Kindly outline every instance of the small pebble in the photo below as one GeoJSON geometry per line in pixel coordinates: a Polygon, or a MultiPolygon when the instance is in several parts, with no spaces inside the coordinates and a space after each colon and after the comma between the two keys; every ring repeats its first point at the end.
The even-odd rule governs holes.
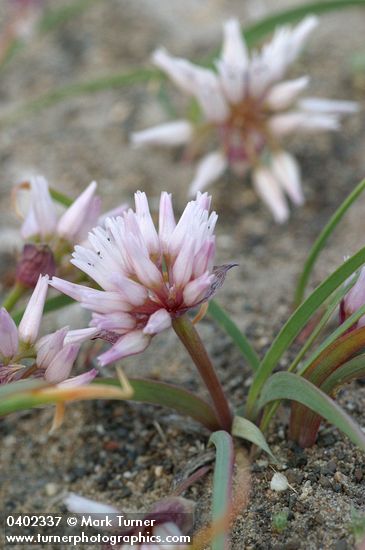
{"type": "Polygon", "coordinates": [[[45,485],[45,491],[47,496],[51,497],[57,494],[58,490],[58,487],[56,483],[50,482],[45,485]]]}
{"type": "Polygon", "coordinates": [[[160,478],[162,476],[163,472],[163,467],[160,465],[159,465],[154,468],[154,473],[155,477],[160,478]]]}
{"type": "Polygon", "coordinates": [[[278,492],[282,492],[287,490],[289,486],[288,480],[287,480],[286,476],[280,473],[276,472],[273,476],[271,480],[270,485],[271,490],[278,492]]]}

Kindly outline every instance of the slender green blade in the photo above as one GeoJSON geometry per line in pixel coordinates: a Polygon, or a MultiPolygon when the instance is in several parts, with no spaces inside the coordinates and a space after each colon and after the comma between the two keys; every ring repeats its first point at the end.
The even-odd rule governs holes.
{"type": "Polygon", "coordinates": [[[330,395],[334,393],[338,388],[350,382],[359,378],[365,377],[365,354],[361,354],[345,363],[340,367],[333,372],[325,381],[321,386],[321,390],[330,395]]]}
{"type": "Polygon", "coordinates": [[[307,380],[293,373],[281,372],[273,375],[268,379],[262,390],[258,405],[260,409],[270,402],[282,399],[296,401],[307,407],[322,417],[335,426],[349,437],[349,439],[365,452],[365,435],[361,429],[347,413],[334,401],[329,397],[320,389],[307,380]]]}
{"type": "Polygon", "coordinates": [[[234,451],[232,437],[226,432],[222,430],[214,433],[210,436],[209,444],[214,444],[216,448],[216,457],[213,481],[212,516],[212,524],[223,522],[222,527],[226,526],[225,532],[216,535],[212,541],[211,550],[227,550],[229,547],[229,535],[228,531],[230,514],[232,507],[232,484],[234,460],[234,451]]]}
{"type": "Polygon", "coordinates": [[[73,204],[74,200],[58,190],[54,189],[55,188],[51,188],[49,189],[51,197],[57,202],[67,207],[71,206],[73,204]]]}
{"type": "Polygon", "coordinates": [[[338,328],[324,340],[305,362],[302,366],[299,373],[300,375],[304,375],[307,370],[318,358],[324,351],[328,348],[338,339],[351,327],[362,317],[365,315],[365,305],[349,317],[344,322],[340,324],[338,328]]]}
{"type": "Polygon", "coordinates": [[[342,9],[361,7],[365,6],[365,0],[328,0],[308,3],[292,8],[278,12],[260,20],[249,27],[244,33],[247,42],[249,46],[255,45],[260,40],[270,33],[279,25],[293,23],[310,14],[319,15],[342,9]]]}
{"type": "Polygon", "coordinates": [[[311,249],[301,274],[298,281],[295,293],[294,303],[296,307],[303,301],[306,288],[312,271],[321,251],[336,228],[339,223],[350,207],[365,189],[365,178],[355,188],[340,206],[332,216],[316,240],[311,249]]]}
{"type": "MultiPolygon", "coordinates": [[[[216,430],[219,425],[219,423],[211,406],[206,402],[189,391],[174,385],[163,382],[138,378],[128,378],[128,381],[132,388],[134,393],[130,400],[138,402],[143,402],[170,408],[181,414],[189,416],[212,431],[216,430]]],[[[98,378],[93,383],[107,384],[117,386],[121,385],[117,379],[112,379],[98,378]]]]}
{"type": "Polygon", "coordinates": [[[260,429],[253,423],[247,419],[239,416],[235,416],[233,421],[232,430],[232,435],[248,441],[259,447],[272,457],[276,463],[276,459],[271,450],[266,440],[264,435],[260,429]]]}
{"type": "Polygon", "coordinates": [[[224,310],[212,299],[209,304],[208,312],[213,318],[226,332],[228,334],[239,349],[253,370],[257,370],[259,366],[260,360],[258,355],[244,334],[240,330],[234,322],[224,310]]]}
{"type": "Polygon", "coordinates": [[[257,399],[264,384],[278,363],[284,353],[307,323],[312,316],[332,293],[354,272],[365,262],[365,249],[364,247],[344,263],[313,291],[311,295],[296,309],[282,328],[266,354],[257,371],[247,399],[246,414],[253,415],[257,399]]]}

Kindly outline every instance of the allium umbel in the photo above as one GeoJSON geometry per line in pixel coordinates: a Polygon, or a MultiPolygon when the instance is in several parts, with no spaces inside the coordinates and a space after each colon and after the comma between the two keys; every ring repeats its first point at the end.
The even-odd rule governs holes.
{"type": "Polygon", "coordinates": [[[304,202],[299,168],[295,158],[283,149],[282,139],[296,132],[313,132],[339,129],[341,115],[357,111],[357,105],[353,102],[314,98],[299,98],[310,82],[306,75],[292,80],[283,80],[285,73],[300,53],[308,36],[318,24],[317,18],[310,16],[293,28],[287,27],[278,28],[270,42],[250,55],[243,39],[239,22],[235,19],[227,21],[223,26],[224,35],[222,51],[216,63],[216,71],[197,66],[183,59],[171,56],[165,49],[159,49],[153,53],[153,62],[167,74],[178,87],[197,101],[205,119],[205,123],[194,125],[187,120],[179,120],[132,134],[132,142],[136,145],[181,145],[190,142],[200,144],[207,138],[216,142],[218,149],[204,157],[198,166],[190,188],[191,195],[205,188],[221,176],[228,166],[240,176],[251,169],[254,186],[257,192],[270,209],[277,222],[285,222],[290,214],[286,196],[297,206],[304,202]]]}
{"type": "Polygon", "coordinates": [[[206,194],[198,193],[196,200],[188,203],[179,221],[176,223],[170,195],[165,192],[161,193],[158,232],[153,223],[145,193],[137,192],[135,196],[136,211],[129,210],[117,218],[108,218],[105,222],[105,228],[97,227],[89,235],[89,247],[76,246],[72,262],[94,280],[103,290],[99,290],[76,284],[54,277],[51,282],[52,286],[80,302],[83,307],[92,311],[92,325],[98,329],[100,335],[114,345],[99,357],[100,364],[105,365],[127,356],[142,352],[149,344],[154,335],[170,327],[173,319],[178,318],[190,309],[200,305],[211,297],[223,282],[226,272],[232,265],[213,267],[215,244],[214,230],[217,219],[216,212],[209,213],[211,198],[206,194]]]}
{"type": "MultiPolygon", "coordinates": [[[[80,348],[80,344],[94,335],[96,331],[93,328],[69,331],[67,326],[55,332],[38,339],[38,335],[48,288],[48,276],[40,276],[28,303],[18,328],[5,308],[0,308],[0,384],[6,383],[24,378],[33,377],[42,378],[51,383],[65,382],[68,378],[80,348]]],[[[96,371],[92,370],[70,380],[77,385],[87,383],[95,377],[96,371]]]]}

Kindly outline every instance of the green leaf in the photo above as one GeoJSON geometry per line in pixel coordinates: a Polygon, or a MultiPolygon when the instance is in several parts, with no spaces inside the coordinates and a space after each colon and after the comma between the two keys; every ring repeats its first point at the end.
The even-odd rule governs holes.
{"type": "Polygon", "coordinates": [[[365,178],[355,188],[340,206],[332,216],[316,240],[312,247],[298,281],[295,293],[294,303],[297,308],[302,301],[303,301],[305,290],[317,259],[322,249],[323,249],[329,238],[347,211],[350,207],[365,189],[365,178]]]}
{"type": "Polygon", "coordinates": [[[58,103],[66,99],[86,94],[96,93],[104,90],[115,89],[126,86],[130,86],[139,83],[145,83],[161,74],[157,69],[139,68],[127,72],[114,74],[94,79],[89,81],[73,83],[50,91],[39,97],[26,102],[20,107],[1,119],[1,125],[11,124],[27,115],[32,114],[58,103]]]}
{"type": "MultiPolygon", "coordinates": [[[[51,312],[64,307],[71,304],[76,303],[73,299],[68,296],[64,295],[58,295],[49,299],[45,302],[44,313],[51,312]]],[[[19,324],[25,311],[25,307],[16,311],[12,316],[16,324],[19,324]]]]}
{"type": "Polygon", "coordinates": [[[79,15],[84,11],[91,8],[91,4],[101,0],[74,0],[66,5],[57,8],[51,9],[46,10],[45,13],[40,22],[39,28],[40,32],[45,33],[50,31],[54,29],[60,25],[65,23],[71,19],[73,19],[79,15]]]}
{"type": "Polygon", "coordinates": [[[232,430],[232,435],[249,441],[262,449],[273,458],[276,463],[276,459],[271,450],[261,430],[253,423],[247,419],[239,416],[235,416],[233,421],[232,430]]]}
{"type": "Polygon", "coordinates": [[[228,314],[212,299],[209,304],[208,312],[213,318],[226,332],[228,334],[239,349],[253,370],[257,370],[259,366],[260,361],[259,357],[244,334],[240,330],[228,314]]]}
{"type": "Polygon", "coordinates": [[[319,15],[333,11],[350,8],[360,7],[365,5],[365,0],[330,0],[326,1],[319,1],[304,4],[300,6],[281,11],[260,20],[249,27],[244,33],[248,46],[256,45],[260,40],[273,31],[279,25],[294,23],[306,16],[312,14],[319,15]]]}
{"type": "Polygon", "coordinates": [[[305,362],[302,366],[299,373],[300,375],[304,375],[306,372],[317,359],[323,353],[351,327],[362,317],[365,315],[365,305],[358,310],[339,325],[339,327],[328,336],[315,351],[305,362]]]}
{"type": "Polygon", "coordinates": [[[9,383],[0,395],[0,416],[19,411],[30,409],[44,405],[94,399],[129,399],[131,395],[131,391],[129,387],[127,389],[120,387],[116,388],[106,384],[100,384],[96,385],[90,384],[78,387],[55,385],[48,384],[44,381],[31,380],[9,383]]]}
{"type": "MultiPolygon", "coordinates": [[[[158,381],[150,380],[139,378],[129,378],[128,381],[132,388],[134,393],[130,400],[138,402],[150,403],[156,405],[173,409],[180,414],[189,416],[207,428],[211,431],[217,430],[219,423],[211,406],[206,402],[192,393],[184,389],[174,385],[158,381]]],[[[121,385],[117,379],[112,379],[98,378],[92,383],[97,384],[107,384],[117,386],[121,385]]]]}
{"type": "Polygon", "coordinates": [[[230,513],[232,510],[232,484],[234,460],[234,451],[232,437],[225,431],[221,430],[212,434],[209,440],[209,445],[214,444],[216,448],[216,457],[213,481],[212,514],[212,520],[213,524],[222,522],[222,529],[226,531],[216,535],[212,541],[211,550],[226,550],[229,546],[229,535],[228,531],[229,527],[230,513]]]}
{"type": "Polygon", "coordinates": [[[248,395],[246,409],[246,415],[250,416],[254,415],[254,411],[259,394],[264,384],[278,363],[284,353],[304,327],[312,316],[329,296],[365,262],[365,249],[364,247],[344,263],[313,291],[311,295],[296,309],[282,328],[264,357],[256,373],[248,395]]]}
{"type": "Polygon", "coordinates": [[[67,207],[71,206],[73,204],[74,200],[61,192],[53,188],[49,189],[51,197],[57,202],[67,207]]]}
{"type": "Polygon", "coordinates": [[[281,372],[273,375],[268,379],[262,390],[258,405],[259,409],[261,409],[270,402],[282,399],[285,399],[298,402],[304,405],[335,426],[349,437],[350,440],[358,446],[361,450],[365,451],[365,435],[361,429],[347,413],[334,401],[322,391],[307,380],[293,373],[281,372]]]}
{"type": "Polygon", "coordinates": [[[365,354],[361,354],[345,363],[333,372],[324,382],[321,386],[321,390],[329,395],[333,395],[337,389],[346,384],[352,381],[360,378],[365,377],[365,354]]]}

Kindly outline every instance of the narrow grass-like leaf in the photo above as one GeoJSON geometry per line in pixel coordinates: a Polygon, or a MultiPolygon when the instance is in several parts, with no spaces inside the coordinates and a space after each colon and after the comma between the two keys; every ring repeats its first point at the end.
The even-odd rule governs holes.
{"type": "Polygon", "coordinates": [[[260,20],[249,27],[244,34],[247,42],[249,46],[253,46],[260,40],[270,33],[279,25],[294,23],[308,15],[319,15],[343,9],[361,7],[365,6],[365,0],[329,0],[323,1],[319,1],[308,3],[272,14],[267,17],[260,20]]]}
{"type": "MultiPolygon", "coordinates": [[[[51,312],[72,304],[76,302],[68,296],[64,295],[57,295],[57,296],[50,298],[45,302],[44,313],[51,312]]],[[[16,311],[12,316],[16,324],[19,324],[24,313],[25,307],[16,311]]]]}
{"type": "Polygon", "coordinates": [[[44,15],[41,20],[39,26],[39,32],[45,33],[50,31],[56,28],[60,25],[65,23],[70,20],[75,18],[87,9],[90,9],[93,3],[101,0],[74,0],[68,4],[55,8],[46,10],[44,15]]]}
{"type": "Polygon", "coordinates": [[[307,380],[293,373],[281,372],[273,375],[268,379],[262,390],[260,398],[258,402],[258,408],[261,409],[270,402],[283,399],[299,402],[304,405],[335,426],[349,437],[349,439],[365,452],[365,435],[361,429],[347,413],[334,401],[322,391],[307,380]]]}
{"type": "Polygon", "coordinates": [[[71,206],[73,204],[74,200],[58,190],[54,189],[55,188],[51,188],[49,189],[51,197],[57,202],[67,207],[71,206]]]}
{"type": "Polygon", "coordinates": [[[350,360],[342,365],[331,374],[324,382],[321,386],[321,390],[325,392],[326,394],[331,395],[336,392],[337,389],[346,384],[350,382],[359,378],[365,377],[365,354],[361,354],[350,360]]]}
{"type": "Polygon", "coordinates": [[[221,430],[214,433],[210,436],[209,444],[213,444],[216,448],[216,457],[213,480],[212,515],[212,522],[218,522],[223,520],[223,529],[225,526],[225,532],[217,535],[213,538],[211,546],[212,550],[227,550],[230,548],[229,537],[229,516],[232,509],[232,484],[234,460],[234,451],[232,437],[225,431],[221,430]]]}
{"type": "Polygon", "coordinates": [[[246,415],[250,416],[254,414],[257,399],[262,388],[267,379],[277,365],[281,357],[307,323],[312,316],[324,302],[343,282],[365,262],[365,248],[363,248],[345,262],[312,292],[312,293],[291,316],[282,328],[267,352],[256,373],[251,387],[248,396],[246,408],[246,415]]]}
{"type": "MultiPolygon", "coordinates": [[[[169,408],[174,410],[180,414],[189,416],[207,428],[211,431],[217,430],[219,423],[211,406],[205,401],[187,390],[171,384],[157,381],[139,378],[128,378],[128,381],[134,392],[131,400],[138,402],[144,402],[169,408]]],[[[114,386],[119,386],[119,381],[116,379],[105,379],[102,378],[94,380],[93,384],[108,384],[114,386]]]]}
{"type": "Polygon", "coordinates": [[[355,188],[340,206],[332,216],[316,240],[311,249],[301,274],[298,281],[295,293],[294,304],[296,308],[303,300],[307,284],[314,267],[315,263],[318,258],[321,251],[323,249],[329,238],[347,211],[350,207],[365,189],[365,178],[355,188]]]}
{"type": "Polygon", "coordinates": [[[86,94],[96,93],[105,90],[113,89],[133,85],[139,83],[147,82],[161,73],[155,69],[151,69],[142,67],[128,72],[114,74],[88,81],[75,83],[52,90],[39,97],[24,103],[20,108],[15,110],[1,119],[1,125],[5,125],[13,123],[27,115],[38,112],[44,108],[49,107],[66,99],[86,94]]]}
{"type": "Polygon", "coordinates": [[[15,412],[34,408],[42,405],[62,403],[67,402],[100,399],[127,399],[131,396],[121,389],[121,387],[111,387],[110,385],[100,383],[77,387],[61,387],[45,385],[36,385],[26,388],[20,386],[10,393],[0,399],[0,416],[15,412]]]}
{"type": "Polygon", "coordinates": [[[260,362],[259,356],[253,348],[247,338],[240,330],[228,314],[213,300],[211,300],[208,308],[208,312],[213,318],[226,332],[228,334],[239,349],[253,370],[257,370],[260,362]]]}
{"type": "Polygon", "coordinates": [[[311,355],[305,362],[302,366],[299,373],[300,375],[304,375],[310,367],[327,348],[328,348],[338,339],[351,327],[362,317],[365,315],[365,305],[358,310],[339,325],[337,329],[330,334],[311,355]]]}
{"type": "Polygon", "coordinates": [[[232,430],[232,435],[248,441],[259,447],[272,457],[276,463],[276,459],[271,450],[266,440],[264,435],[260,429],[253,423],[247,419],[239,416],[235,416],[233,421],[232,430]]]}

